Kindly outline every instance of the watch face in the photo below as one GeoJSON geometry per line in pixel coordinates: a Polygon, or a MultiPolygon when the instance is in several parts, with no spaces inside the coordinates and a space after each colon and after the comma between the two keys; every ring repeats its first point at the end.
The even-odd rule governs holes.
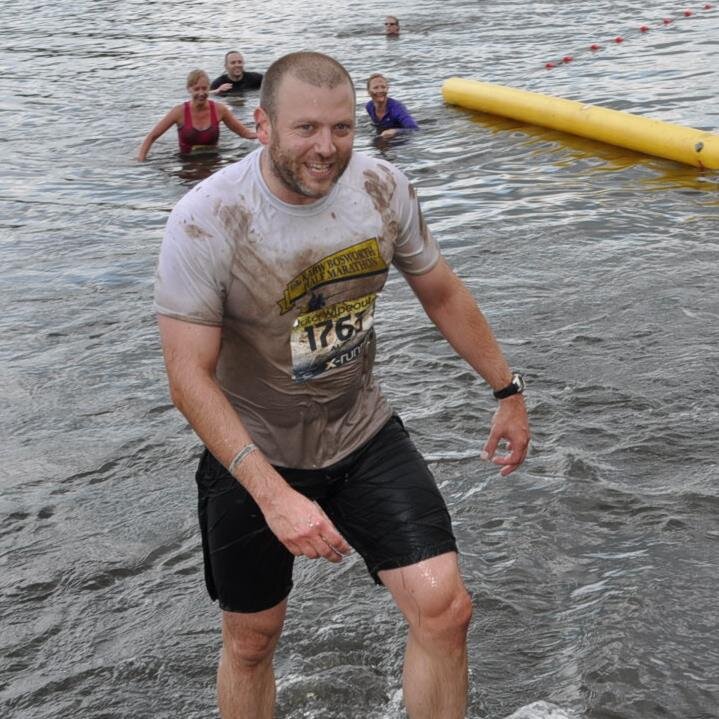
{"type": "Polygon", "coordinates": [[[512,378],[512,382],[517,388],[517,393],[522,393],[524,390],[526,385],[522,374],[514,373],[512,378]]]}

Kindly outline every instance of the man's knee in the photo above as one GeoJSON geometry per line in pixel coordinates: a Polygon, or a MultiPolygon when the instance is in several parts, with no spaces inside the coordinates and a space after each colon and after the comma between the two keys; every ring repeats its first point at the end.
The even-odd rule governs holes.
{"type": "Polygon", "coordinates": [[[416,615],[408,617],[410,625],[413,631],[430,636],[463,639],[466,634],[472,615],[473,608],[471,598],[461,582],[455,587],[450,589],[445,593],[431,597],[424,604],[420,601],[416,615]]]}
{"type": "Polygon", "coordinates": [[[239,615],[226,612],[223,619],[223,654],[235,669],[251,669],[271,660],[282,629],[282,622],[284,615],[278,616],[269,616],[260,618],[254,615],[239,615]]]}

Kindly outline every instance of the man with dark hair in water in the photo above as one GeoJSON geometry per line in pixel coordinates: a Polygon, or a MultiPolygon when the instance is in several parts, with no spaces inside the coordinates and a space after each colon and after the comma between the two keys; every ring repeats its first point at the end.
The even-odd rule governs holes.
{"type": "Polygon", "coordinates": [[[244,71],[244,59],[241,53],[235,50],[226,53],[224,63],[226,72],[211,82],[211,93],[223,96],[230,95],[241,94],[246,90],[254,90],[260,88],[263,77],[261,73],[244,71]]]}
{"type": "Polygon", "coordinates": [[[332,58],[311,51],[280,57],[266,73],[255,118],[261,148],[202,182],[179,202],[168,219],[156,280],[155,303],[172,398],[206,446],[196,474],[207,589],[223,610],[223,648],[218,671],[218,698],[222,719],[270,719],[276,702],[273,657],[281,632],[292,585],[293,558],[300,556],[340,563],[353,547],[363,558],[374,581],[387,587],[409,626],[403,678],[405,705],[411,719],[460,719],[465,717],[468,681],[466,635],[473,606],[459,573],[457,549],[448,511],[428,467],[373,378],[375,304],[392,264],[401,272],[431,318],[455,349],[489,384],[499,402],[482,455],[509,474],[524,461],[530,437],[520,375],[511,371],[475,299],[446,263],[422,216],[416,195],[405,175],[385,161],[353,152],[356,95],[348,72],[332,58]]]}
{"type": "Polygon", "coordinates": [[[396,16],[388,15],[385,19],[384,25],[385,31],[385,35],[392,37],[398,37],[400,34],[400,24],[398,19],[396,16]]]}

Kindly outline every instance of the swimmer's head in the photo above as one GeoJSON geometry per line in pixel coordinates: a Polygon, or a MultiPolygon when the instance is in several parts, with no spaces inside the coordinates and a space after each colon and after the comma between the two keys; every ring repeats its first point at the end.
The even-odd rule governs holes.
{"type": "Polygon", "coordinates": [[[371,94],[371,88],[373,84],[379,84],[379,81],[383,81],[386,90],[388,89],[389,85],[387,78],[381,73],[372,73],[368,78],[366,83],[366,87],[367,91],[371,94]]]}
{"type": "Polygon", "coordinates": [[[187,77],[186,84],[186,88],[190,89],[192,87],[201,79],[206,81],[209,86],[209,76],[204,70],[200,69],[195,69],[190,72],[187,77]]]}
{"type": "Polygon", "coordinates": [[[384,25],[385,29],[385,34],[389,36],[398,36],[400,33],[400,24],[398,19],[396,16],[388,15],[385,19],[384,25]]]}
{"type": "Polygon", "coordinates": [[[235,50],[233,50],[226,53],[224,63],[225,69],[230,78],[235,81],[241,79],[244,73],[244,59],[241,53],[235,50]]]}

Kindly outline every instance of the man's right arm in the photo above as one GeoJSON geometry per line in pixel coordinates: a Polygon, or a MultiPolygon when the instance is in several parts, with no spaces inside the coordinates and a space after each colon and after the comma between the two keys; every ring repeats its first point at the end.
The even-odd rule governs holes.
{"type": "MultiPolygon", "coordinates": [[[[221,343],[221,328],[182,321],[158,314],[158,322],[172,400],[213,455],[226,467],[241,449],[253,441],[244,425],[217,382],[215,374],[221,343]]],[[[331,561],[338,561],[351,549],[319,506],[291,488],[259,451],[252,451],[234,471],[234,475],[258,504],[270,528],[280,541],[296,556],[303,555],[313,558],[322,556],[331,561]]]]}
{"type": "Polygon", "coordinates": [[[232,89],[232,84],[225,81],[224,76],[220,76],[212,81],[210,87],[209,94],[214,96],[218,95],[222,95],[228,92],[232,89]]]}

